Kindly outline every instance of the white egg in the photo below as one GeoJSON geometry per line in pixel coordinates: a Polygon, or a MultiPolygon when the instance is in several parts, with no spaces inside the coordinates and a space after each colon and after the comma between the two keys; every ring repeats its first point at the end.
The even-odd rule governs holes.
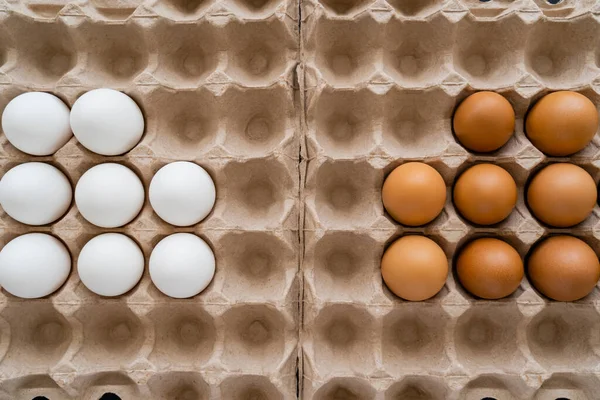
{"type": "Polygon", "coordinates": [[[71,110],[70,123],[74,134],[80,143],[90,151],[103,155],[117,155],[125,153],[132,149],[140,140],[144,131],[144,120],[142,112],[134,100],[125,94],[115,90],[103,88],[89,91],[76,100],[71,110]]]}
{"type": "Polygon", "coordinates": [[[0,204],[6,213],[19,222],[30,225],[45,225],[55,221],[65,214],[69,207],[72,199],[72,187],[66,176],[59,170],[50,164],[33,162],[18,165],[7,172],[0,181],[0,204]]]}
{"type": "Polygon", "coordinates": [[[196,295],[203,291],[211,282],[215,273],[215,258],[213,252],[208,244],[196,235],[187,233],[175,233],[161,240],[152,251],[149,262],[149,272],[154,285],[165,295],[175,298],[188,298],[196,295]]]}
{"type": "Polygon", "coordinates": [[[153,177],[149,189],[149,199],[152,207],[159,217],[170,224],[178,226],[187,226],[195,224],[204,219],[210,212],[215,204],[216,192],[214,182],[208,173],[201,166],[190,162],[180,161],[168,164],[160,169],[153,177]]]}
{"type": "Polygon", "coordinates": [[[67,142],[72,136],[69,120],[69,107],[57,97],[48,93],[40,92],[30,92],[19,95],[9,102],[2,114],[2,128],[9,142],[22,152],[37,156],[41,156],[53,154],[67,142]]]}
{"type": "Polygon", "coordinates": [[[128,168],[122,165],[114,163],[105,163],[93,167],[84,173],[77,183],[75,190],[75,202],[80,213],[86,220],[99,227],[110,228],[123,226],[133,220],[138,214],[142,208],[144,200],[144,189],[142,183],[136,174],[128,168]]]}
{"type": "Polygon", "coordinates": [[[138,245],[130,237],[117,233],[106,233],[93,238],[85,244],[78,257],[77,266],[79,276],[83,284],[91,291],[102,296],[119,296],[131,290],[141,279],[144,269],[144,256],[138,245]]]}
{"type": "Polygon", "coordinates": [[[68,278],[71,268],[71,260],[69,252],[63,243],[51,235],[40,233],[30,233],[18,237],[6,244],[0,253],[0,285],[7,291],[15,296],[25,298],[40,298],[48,295],[59,289],[68,278]]]}

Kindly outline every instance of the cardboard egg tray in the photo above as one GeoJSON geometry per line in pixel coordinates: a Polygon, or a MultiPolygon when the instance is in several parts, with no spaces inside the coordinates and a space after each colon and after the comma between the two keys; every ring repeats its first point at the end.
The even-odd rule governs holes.
{"type": "Polygon", "coordinates": [[[65,286],[41,300],[24,300],[0,293],[0,399],[98,399],[107,392],[125,399],[320,399],[518,400],[597,399],[600,391],[600,291],[574,303],[552,302],[540,296],[525,278],[516,293],[500,301],[476,300],[462,289],[451,273],[443,290],[431,300],[412,304],[395,297],[382,282],[379,267],[384,247],[404,233],[424,233],[442,246],[451,263],[460,247],[475,236],[500,236],[525,256],[532,244],[554,233],[576,234],[600,253],[600,209],[574,229],[548,229],[533,218],[524,201],[523,190],[531,174],[550,162],[570,160],[600,179],[599,138],[572,158],[547,158],[532,146],[523,132],[523,120],[530,105],[552,89],[578,90],[600,106],[600,4],[594,0],[565,0],[554,6],[543,0],[301,0],[0,0],[0,110],[20,92],[38,90],[53,92],[70,105],[87,90],[108,86],[131,95],[144,111],[147,129],[141,142],[124,156],[104,157],[89,152],[73,138],[52,157],[31,157],[16,150],[0,134],[0,175],[23,161],[47,161],[65,172],[74,186],[86,169],[103,162],[121,162],[139,175],[147,189],[154,172],[173,160],[190,160],[208,169],[217,187],[216,207],[205,221],[188,228],[172,227],[158,218],[147,202],[137,219],[119,229],[99,229],[83,219],[74,205],[60,221],[44,227],[26,227],[0,212],[0,245],[26,232],[49,232],[66,242],[75,266],[65,286]],[[174,232],[195,232],[215,250],[217,269],[214,281],[203,294],[187,300],[168,299],[151,284],[147,269],[139,285],[125,296],[109,299],[92,294],[80,282],[75,269],[78,252],[95,234],[122,231],[140,244],[147,261],[157,241],[174,232]],[[395,223],[382,209],[380,190],[386,174],[406,160],[421,160],[437,168],[448,185],[448,202],[441,216],[423,228],[408,228],[395,223]],[[491,227],[475,227],[457,215],[450,198],[454,178],[472,164],[488,161],[500,164],[512,174],[520,188],[517,208],[506,221],[491,227]],[[469,94],[482,89],[499,91],[511,102],[517,114],[516,135],[498,152],[484,156],[471,154],[454,141],[450,125],[455,106],[469,94]]]}
{"type": "Polygon", "coordinates": [[[298,89],[294,86],[298,57],[298,5],[292,1],[111,1],[54,1],[0,2],[0,110],[19,93],[34,90],[53,92],[71,106],[80,95],[93,88],[108,87],[124,91],[139,103],[147,121],[144,137],[132,151],[117,157],[104,157],[84,149],[74,137],[52,157],[32,157],[19,152],[0,135],[0,173],[20,163],[34,160],[48,162],[64,171],[74,186],[83,172],[102,162],[119,162],[134,170],[143,181],[147,196],[151,178],[158,169],[175,160],[195,161],[211,174],[218,190],[215,208],[203,223],[184,228],[169,226],[153,212],[147,200],[139,216],[121,229],[99,229],[83,219],[73,204],[64,218],[49,226],[31,227],[18,223],[3,212],[0,216],[0,240],[2,244],[25,232],[49,232],[63,240],[71,252],[74,268],[67,282],[59,291],[41,300],[21,300],[3,292],[0,299],[0,399],[98,399],[110,392],[124,399],[200,399],[295,398],[298,389],[296,373],[298,367],[300,226],[299,171],[300,125],[298,89]],[[75,267],[80,248],[95,235],[108,231],[124,233],[138,242],[148,262],[152,249],[164,237],[175,232],[193,232],[207,241],[216,253],[217,271],[212,283],[200,296],[178,301],[162,294],[151,282],[147,269],[138,286],[119,298],[102,298],[87,290],[79,280],[75,267]]]}
{"type": "Polygon", "coordinates": [[[600,226],[598,206],[588,220],[572,229],[550,229],[535,220],[524,201],[524,189],[530,176],[549,162],[568,160],[584,168],[599,182],[599,136],[583,151],[568,159],[547,158],[530,143],[523,131],[525,113],[536,100],[553,89],[571,89],[583,93],[598,106],[600,102],[600,3],[593,1],[565,1],[554,7],[544,1],[505,1],[305,0],[301,4],[305,99],[304,126],[307,164],[303,200],[305,207],[303,276],[304,280],[302,340],[303,394],[306,399],[522,400],[600,399],[599,290],[577,303],[552,302],[539,295],[525,277],[516,293],[499,301],[476,300],[459,285],[452,268],[444,289],[431,300],[412,304],[393,295],[381,281],[380,262],[385,247],[404,233],[421,233],[433,239],[444,249],[452,265],[458,251],[470,239],[483,236],[497,236],[512,244],[524,258],[532,245],[551,234],[573,233],[599,251],[600,226]],[[400,226],[383,211],[380,191],[385,177],[398,165],[410,160],[424,161],[442,173],[448,188],[448,201],[440,217],[420,229],[400,226]],[[496,163],[510,172],[520,188],[517,208],[505,222],[489,227],[474,226],[458,215],[451,200],[454,179],[469,166],[482,162],[496,163]],[[473,155],[457,144],[451,129],[453,112],[460,101],[477,90],[497,90],[510,101],[516,112],[516,133],[506,146],[491,155],[473,155]]]}

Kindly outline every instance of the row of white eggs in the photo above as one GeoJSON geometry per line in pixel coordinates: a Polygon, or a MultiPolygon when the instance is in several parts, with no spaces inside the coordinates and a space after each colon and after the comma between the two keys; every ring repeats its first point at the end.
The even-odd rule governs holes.
{"type": "MultiPolygon", "coordinates": [[[[56,237],[42,233],[30,233],[18,237],[6,244],[0,253],[0,284],[6,291],[15,296],[28,299],[45,297],[59,289],[66,282],[71,270],[71,257],[65,245],[56,237]]],[[[213,251],[207,243],[196,235],[188,233],[176,233],[162,239],[154,248],[149,258],[149,271],[152,282],[165,295],[175,298],[189,298],[202,292],[210,283],[214,276],[216,263],[213,251]]],[[[82,283],[91,291],[102,296],[119,296],[133,289],[142,277],[145,263],[143,254],[136,242],[127,236],[119,233],[106,233],[97,236],[88,241],[80,252],[77,263],[77,272],[82,283]]]]}
{"type": "Polygon", "coordinates": [[[144,117],[138,105],[128,95],[115,90],[103,88],[89,91],[77,99],[70,111],[66,104],[54,95],[43,92],[32,92],[21,94],[9,102],[2,115],[2,128],[9,142],[19,150],[30,155],[41,156],[51,155],[67,143],[73,134],[84,147],[91,151],[102,155],[111,156],[122,154],[132,149],[140,140],[144,131],[144,117]]]}
{"type": "MultiPolygon", "coordinates": [[[[70,182],[60,170],[49,164],[37,162],[31,162],[18,165],[7,172],[0,181],[0,205],[9,216],[22,223],[30,225],[45,225],[53,222],[65,214],[71,203],[73,195],[70,182]]],[[[127,167],[116,163],[104,163],[92,167],[81,176],[75,187],[75,203],[82,216],[94,225],[105,228],[113,228],[122,226],[132,221],[142,209],[145,196],[143,184],[137,175],[127,167]]],[[[212,178],[202,167],[192,162],[179,161],[165,165],[152,178],[149,189],[149,200],[152,207],[159,217],[168,223],[178,226],[188,226],[198,223],[208,215],[214,206],[216,198],[216,190],[212,178]]]]}

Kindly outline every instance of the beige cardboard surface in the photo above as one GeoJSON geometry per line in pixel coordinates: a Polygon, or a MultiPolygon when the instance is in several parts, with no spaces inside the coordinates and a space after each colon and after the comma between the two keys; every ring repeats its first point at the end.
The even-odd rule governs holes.
{"type": "MultiPolygon", "coordinates": [[[[147,120],[143,140],[127,155],[105,158],[87,151],[73,139],[52,157],[31,157],[17,151],[0,134],[0,174],[23,161],[47,161],[65,172],[74,186],[84,171],[101,162],[121,162],[139,175],[147,189],[154,172],[172,160],[194,160],[211,174],[218,190],[215,208],[206,220],[190,228],[175,228],[158,219],[147,202],[139,216],[123,228],[105,230],[87,223],[72,205],[66,216],[48,227],[26,227],[0,212],[0,245],[25,232],[48,232],[61,238],[69,248],[75,265],[80,248],[92,237],[106,231],[123,232],[138,241],[147,260],[155,243],[172,232],[194,232],[209,242],[217,257],[216,277],[205,293],[188,300],[169,299],[152,286],[147,271],[134,291],[115,299],[100,298],[83,287],[74,268],[65,286],[46,299],[25,301],[0,293],[0,399],[97,399],[109,391],[127,399],[451,399],[596,399],[600,388],[599,290],[579,302],[566,304],[546,301],[524,280],[515,294],[498,302],[475,300],[458,285],[451,273],[442,292],[428,302],[408,303],[393,296],[382,283],[378,265],[385,245],[408,231],[426,234],[442,246],[451,263],[457,249],[473,237],[498,234],[525,256],[531,245],[549,234],[570,231],[600,251],[599,209],[584,223],[570,230],[547,229],[533,218],[523,200],[523,189],[532,173],[552,161],[533,147],[523,133],[523,120],[530,105],[550,90],[573,88],[600,105],[600,4],[594,0],[565,0],[555,7],[542,0],[421,0],[305,0],[301,2],[283,0],[0,0],[0,110],[19,93],[35,89],[54,93],[70,105],[85,91],[101,86],[122,90],[137,100],[147,120]],[[449,195],[455,177],[475,162],[494,161],[508,170],[520,186],[518,207],[506,221],[489,228],[474,227],[459,217],[449,199],[441,216],[424,228],[402,228],[384,213],[379,192],[385,175],[405,160],[422,160],[434,166],[445,178],[449,195]],[[472,92],[484,89],[500,91],[512,104],[517,114],[516,135],[499,152],[484,156],[470,154],[454,141],[450,127],[454,107],[472,92]]],[[[599,136],[572,160],[599,181],[599,136]]]]}

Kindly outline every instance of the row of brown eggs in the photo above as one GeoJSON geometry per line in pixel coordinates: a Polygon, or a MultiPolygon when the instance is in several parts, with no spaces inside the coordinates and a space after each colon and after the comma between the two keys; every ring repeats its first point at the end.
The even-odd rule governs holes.
{"type": "MultiPolygon", "coordinates": [[[[568,235],[551,236],[532,248],[527,259],[527,275],[533,286],[542,294],[556,301],[576,301],[590,294],[600,278],[600,264],[594,250],[582,240],[568,235]]],[[[422,235],[406,235],[393,242],[384,253],[381,263],[383,280],[392,292],[403,299],[414,301],[426,300],[434,296],[444,287],[449,271],[447,258],[441,247],[432,240],[422,235]]],[[[518,252],[509,244],[497,238],[486,237],[473,240],[461,249],[455,262],[457,278],[466,290],[479,298],[493,300],[503,298],[510,295],[517,290],[525,274],[524,264],[518,252]]]]}
{"type": "MultiPolygon", "coordinates": [[[[584,95],[570,91],[558,91],[545,96],[536,103],[527,114],[525,122],[525,133],[534,146],[547,155],[560,157],[569,156],[585,148],[591,141],[598,130],[599,118],[595,105],[584,95]]],[[[453,128],[458,141],[466,148],[472,151],[484,153],[496,151],[509,141],[514,132],[515,113],[509,101],[499,94],[493,92],[483,91],[469,96],[458,106],[453,119],[453,128]]]]}
{"type": "MultiPolygon", "coordinates": [[[[537,219],[550,226],[562,228],[573,226],[584,221],[591,213],[597,201],[597,190],[595,182],[588,172],[576,165],[568,163],[555,163],[545,167],[533,176],[526,190],[526,202],[537,219]]],[[[420,226],[433,221],[441,212],[446,201],[446,187],[442,176],[431,166],[418,162],[410,162],[396,167],[385,180],[382,190],[382,198],[385,209],[397,222],[410,226],[420,226]]],[[[456,208],[462,217],[477,225],[491,225],[499,223],[508,217],[515,207],[518,196],[517,185],[509,172],[497,165],[484,163],[472,166],[459,176],[454,184],[452,196],[456,208]]]]}

